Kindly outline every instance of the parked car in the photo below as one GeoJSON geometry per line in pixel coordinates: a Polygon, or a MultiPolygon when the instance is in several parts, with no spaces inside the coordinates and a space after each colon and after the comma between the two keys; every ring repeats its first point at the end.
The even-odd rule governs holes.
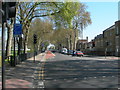
{"type": "Polygon", "coordinates": [[[68,53],[66,54],[71,55],[73,54],[73,50],[68,50],[68,53]]]}
{"type": "Polygon", "coordinates": [[[58,52],[56,51],[58,50],[54,49],[50,51],[53,53],[58,52]]]}
{"type": "Polygon", "coordinates": [[[79,51],[76,51],[76,55],[79,56],[84,56],[83,52],[79,51]]]}

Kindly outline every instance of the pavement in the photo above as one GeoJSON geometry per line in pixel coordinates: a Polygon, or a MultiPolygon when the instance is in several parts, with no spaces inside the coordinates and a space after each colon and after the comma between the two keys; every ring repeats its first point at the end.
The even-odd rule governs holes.
{"type": "Polygon", "coordinates": [[[54,56],[54,54],[45,52],[46,53],[42,53],[36,56],[35,59],[35,64],[34,61],[34,57],[28,59],[24,61],[18,65],[16,65],[16,67],[7,66],[5,72],[6,76],[5,74],[6,78],[5,76],[6,79],[5,86],[7,88],[33,88],[34,78],[34,72],[36,71],[36,67],[37,69],[39,65],[42,60],[50,58],[54,56]]]}
{"type": "Polygon", "coordinates": [[[103,60],[120,60],[120,57],[112,56],[105,56],[107,57],[103,56],[98,56],[86,55],[85,57],[97,58],[103,60]]]}

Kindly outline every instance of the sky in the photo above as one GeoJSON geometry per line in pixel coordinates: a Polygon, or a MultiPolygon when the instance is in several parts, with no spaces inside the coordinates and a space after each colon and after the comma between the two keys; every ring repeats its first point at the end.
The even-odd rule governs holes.
{"type": "Polygon", "coordinates": [[[87,38],[85,37],[88,36],[88,40],[91,41],[91,39],[94,39],[94,37],[100,34],[102,34],[103,31],[113,25],[114,25],[115,21],[119,20],[118,19],[118,2],[81,2],[87,5],[88,6],[87,11],[89,11],[91,15],[92,24],[90,25],[85,29],[84,28],[83,34],[83,38],[87,38]]]}

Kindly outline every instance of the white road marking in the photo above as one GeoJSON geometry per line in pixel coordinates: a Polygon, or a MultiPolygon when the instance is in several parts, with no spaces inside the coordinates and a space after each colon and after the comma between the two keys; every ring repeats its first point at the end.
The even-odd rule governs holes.
{"type": "Polygon", "coordinates": [[[39,87],[40,86],[44,86],[44,82],[42,81],[40,82],[38,82],[39,87]]]}
{"type": "Polygon", "coordinates": [[[103,76],[101,77],[105,77],[107,76],[103,76]]]}

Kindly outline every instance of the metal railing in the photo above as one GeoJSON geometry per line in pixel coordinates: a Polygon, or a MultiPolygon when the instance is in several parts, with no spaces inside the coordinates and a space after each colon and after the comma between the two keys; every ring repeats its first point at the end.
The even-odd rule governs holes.
{"type": "MultiPolygon", "coordinates": [[[[32,53],[21,54],[15,57],[15,61],[14,58],[14,56],[13,55],[9,56],[6,57],[6,64],[14,67],[18,64],[19,64],[24,61],[28,59],[29,58],[33,57],[34,55],[34,52],[30,52],[32,53]]],[[[42,52],[38,51],[35,53],[35,55],[37,55],[41,53],[42,52]]]]}

